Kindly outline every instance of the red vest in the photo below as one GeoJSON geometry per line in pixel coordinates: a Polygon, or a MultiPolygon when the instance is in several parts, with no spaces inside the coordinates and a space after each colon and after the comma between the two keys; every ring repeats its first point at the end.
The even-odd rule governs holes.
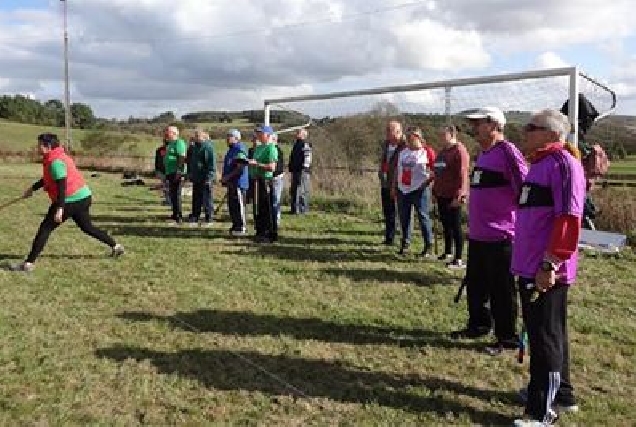
{"type": "Polygon", "coordinates": [[[43,164],[43,175],[44,189],[48,194],[50,198],[54,203],[57,199],[58,193],[57,185],[54,181],[50,171],[50,167],[53,161],[57,160],[61,160],[65,163],[67,172],[65,196],[70,196],[86,185],[81,173],[77,169],[73,161],[64,151],[63,147],[57,147],[52,150],[44,157],[43,164]]]}

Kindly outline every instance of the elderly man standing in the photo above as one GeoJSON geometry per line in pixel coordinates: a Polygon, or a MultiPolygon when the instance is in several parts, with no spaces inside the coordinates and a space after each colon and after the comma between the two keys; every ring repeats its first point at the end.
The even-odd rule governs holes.
{"type": "Polygon", "coordinates": [[[309,209],[310,187],[310,171],[312,160],[312,144],[307,140],[308,132],[305,128],[296,131],[296,141],[293,146],[289,160],[288,168],[291,174],[291,186],[290,190],[291,208],[291,214],[303,214],[307,213],[309,209]]]}
{"type": "Polygon", "coordinates": [[[396,194],[392,189],[392,185],[396,171],[397,160],[400,152],[405,147],[405,140],[401,125],[398,121],[392,120],[387,123],[385,140],[383,145],[378,174],[381,186],[381,201],[385,227],[385,235],[383,244],[388,245],[393,245],[395,236],[396,226],[396,194]]]}
{"type": "Polygon", "coordinates": [[[578,410],[570,381],[569,368],[569,349],[567,329],[567,296],[569,288],[575,281],[577,266],[577,248],[585,198],[585,175],[581,164],[568,149],[565,139],[571,127],[566,116],[555,110],[545,110],[533,115],[524,129],[523,149],[530,162],[530,168],[522,187],[515,229],[515,242],[512,259],[512,272],[517,275],[522,305],[522,314],[527,329],[531,353],[530,364],[530,380],[526,395],[527,399],[525,413],[528,418],[515,421],[515,426],[540,426],[551,425],[556,420],[557,412],[574,411],[578,410]]]}
{"type": "Polygon", "coordinates": [[[516,327],[518,304],[514,278],[510,270],[511,253],[514,234],[515,213],[523,181],[527,172],[525,160],[516,146],[505,140],[503,130],[507,120],[499,108],[488,107],[475,110],[466,115],[481,149],[471,176],[469,199],[469,235],[467,275],[466,273],[469,320],[466,328],[452,333],[451,338],[475,338],[489,334],[493,322],[496,341],[485,349],[490,354],[499,354],[505,349],[516,349],[518,345],[516,327]]]}
{"type": "Polygon", "coordinates": [[[189,220],[190,225],[195,226],[199,223],[199,219],[203,207],[205,219],[203,226],[209,227],[212,223],[213,208],[212,203],[212,185],[216,178],[216,159],[214,149],[207,133],[197,129],[194,135],[194,142],[191,149],[191,154],[189,158],[188,171],[189,177],[193,185],[192,198],[192,210],[189,220]]]}
{"type": "Polygon", "coordinates": [[[255,131],[260,144],[256,146],[254,150],[253,159],[249,159],[249,164],[252,168],[255,181],[254,203],[256,204],[256,215],[255,222],[257,243],[270,243],[278,239],[277,222],[274,216],[273,202],[273,186],[272,181],[273,175],[278,159],[278,150],[271,137],[274,132],[272,126],[262,125],[257,127],[255,131]]]}
{"type": "Polygon", "coordinates": [[[228,150],[225,156],[223,168],[222,183],[227,189],[227,197],[228,209],[232,222],[232,226],[229,233],[233,236],[244,236],[246,232],[245,198],[248,187],[248,170],[246,166],[248,162],[246,149],[241,140],[241,133],[236,129],[232,129],[227,132],[226,142],[227,140],[228,150]]]}
{"type": "Polygon", "coordinates": [[[166,179],[168,183],[170,200],[172,209],[172,215],[171,219],[177,224],[181,224],[183,220],[181,202],[181,182],[186,170],[186,164],[187,144],[183,139],[179,138],[179,129],[175,126],[169,126],[165,129],[164,138],[167,142],[166,149],[166,154],[164,158],[164,164],[166,179]]]}

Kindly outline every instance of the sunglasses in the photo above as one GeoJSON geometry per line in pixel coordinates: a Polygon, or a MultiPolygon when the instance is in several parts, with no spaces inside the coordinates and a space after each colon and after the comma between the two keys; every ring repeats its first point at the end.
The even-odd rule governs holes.
{"type": "Polygon", "coordinates": [[[536,125],[532,123],[528,123],[523,127],[523,131],[528,132],[533,132],[543,130],[547,130],[547,128],[545,127],[536,125]]]}

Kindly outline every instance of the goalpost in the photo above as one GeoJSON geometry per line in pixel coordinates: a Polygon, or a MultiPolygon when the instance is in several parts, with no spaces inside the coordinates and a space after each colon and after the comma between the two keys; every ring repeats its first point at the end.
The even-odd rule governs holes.
{"type": "Polygon", "coordinates": [[[381,87],[371,89],[326,93],[265,100],[264,119],[266,124],[270,124],[272,110],[283,110],[296,112],[306,119],[285,127],[278,132],[285,132],[309,126],[324,118],[334,118],[378,113],[377,109],[384,105],[389,110],[384,113],[405,114],[422,114],[444,116],[448,122],[463,111],[482,106],[496,106],[506,113],[509,122],[524,120],[531,111],[549,108],[560,109],[568,101],[568,117],[572,126],[572,143],[578,143],[579,111],[579,94],[584,95],[596,108],[599,113],[597,121],[613,112],[616,105],[616,95],[610,88],[580,71],[576,66],[507,74],[445,80],[405,85],[381,87]]]}

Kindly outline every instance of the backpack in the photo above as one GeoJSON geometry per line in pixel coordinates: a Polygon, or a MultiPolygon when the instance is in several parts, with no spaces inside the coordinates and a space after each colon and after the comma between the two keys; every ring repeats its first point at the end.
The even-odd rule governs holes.
{"type": "Polygon", "coordinates": [[[603,176],[607,174],[609,168],[610,162],[605,151],[603,149],[599,144],[593,144],[590,148],[589,152],[582,160],[584,170],[588,178],[594,178],[603,176]]]}

